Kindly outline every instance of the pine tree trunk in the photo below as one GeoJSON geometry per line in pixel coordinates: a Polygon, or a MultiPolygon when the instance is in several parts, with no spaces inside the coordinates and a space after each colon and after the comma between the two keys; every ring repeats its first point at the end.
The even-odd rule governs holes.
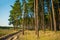
{"type": "Polygon", "coordinates": [[[44,7],[44,2],[45,1],[41,0],[42,11],[41,16],[41,23],[43,31],[45,31],[44,22],[44,10],[43,5],[44,7]]]}
{"type": "Polygon", "coordinates": [[[34,0],[34,18],[35,26],[34,24],[35,28],[35,34],[37,34],[36,31],[36,17],[35,19],[36,15],[35,17],[36,13],[36,0],[34,0]]]}
{"type": "Polygon", "coordinates": [[[23,27],[23,31],[22,32],[24,36],[24,25],[23,27]]]}
{"type": "Polygon", "coordinates": [[[38,22],[38,0],[36,0],[36,28],[38,38],[39,36],[39,30],[38,27],[39,29],[38,22]]]}
{"type": "Polygon", "coordinates": [[[54,9],[53,0],[52,1],[52,9],[53,19],[54,31],[56,31],[56,23],[55,14],[54,9]]]}
{"type": "Polygon", "coordinates": [[[60,29],[60,12],[59,1],[58,2],[58,19],[59,31],[60,29]]]}
{"type": "Polygon", "coordinates": [[[15,25],[13,25],[14,27],[14,31],[15,29],[15,25]]]}
{"type": "Polygon", "coordinates": [[[39,37],[39,33],[38,26],[38,0],[34,0],[34,7],[35,5],[34,10],[35,12],[36,10],[35,15],[35,28],[37,36],[38,37],[39,37]]]}
{"type": "Polygon", "coordinates": [[[59,9],[59,31],[60,29],[60,7],[59,9]]]}
{"type": "MultiPolygon", "coordinates": [[[[52,31],[52,14],[51,14],[50,3],[48,4],[48,8],[49,8],[50,27],[52,31]]],[[[50,2],[50,1],[49,1],[50,2]]]]}

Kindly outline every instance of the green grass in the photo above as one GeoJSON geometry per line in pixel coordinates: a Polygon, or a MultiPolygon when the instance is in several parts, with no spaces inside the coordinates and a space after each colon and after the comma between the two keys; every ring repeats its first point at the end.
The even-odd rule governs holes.
{"type": "Polygon", "coordinates": [[[18,30],[10,29],[0,29],[0,37],[2,37],[2,36],[10,34],[16,32],[18,30]]]}
{"type": "Polygon", "coordinates": [[[22,33],[20,33],[19,40],[60,40],[60,31],[55,32],[53,31],[47,31],[44,33],[43,31],[39,31],[39,38],[37,38],[37,34],[36,36],[35,31],[25,31],[25,35],[22,35],[22,33]]]}

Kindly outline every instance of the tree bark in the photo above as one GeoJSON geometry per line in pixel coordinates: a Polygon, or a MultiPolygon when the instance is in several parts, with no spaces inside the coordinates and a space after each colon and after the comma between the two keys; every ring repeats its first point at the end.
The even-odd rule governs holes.
{"type": "Polygon", "coordinates": [[[56,23],[55,14],[54,9],[53,0],[52,1],[52,9],[53,19],[54,31],[56,31],[56,23]]]}
{"type": "Polygon", "coordinates": [[[34,9],[36,10],[33,11],[37,11],[35,13],[35,28],[37,36],[38,37],[39,37],[39,33],[38,26],[38,0],[34,0],[34,7],[35,5],[34,9]]]}
{"type": "Polygon", "coordinates": [[[44,6],[43,8],[44,4],[44,1],[42,0],[41,1],[42,10],[41,15],[41,23],[43,31],[45,31],[44,20],[44,6]]]}

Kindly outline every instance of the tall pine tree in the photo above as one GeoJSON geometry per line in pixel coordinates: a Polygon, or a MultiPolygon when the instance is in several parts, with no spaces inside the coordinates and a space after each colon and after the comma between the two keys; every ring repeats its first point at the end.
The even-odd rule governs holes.
{"type": "Polygon", "coordinates": [[[21,8],[21,4],[19,0],[16,0],[13,6],[11,5],[12,8],[10,12],[10,16],[9,17],[11,18],[8,19],[11,25],[12,24],[14,27],[15,30],[17,26],[18,28],[19,21],[22,14],[21,11],[22,13],[21,8]]]}

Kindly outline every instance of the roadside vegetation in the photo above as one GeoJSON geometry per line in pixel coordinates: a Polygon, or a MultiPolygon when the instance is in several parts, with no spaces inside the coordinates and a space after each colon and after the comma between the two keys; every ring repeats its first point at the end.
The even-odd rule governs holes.
{"type": "Polygon", "coordinates": [[[33,31],[28,30],[24,32],[26,33],[25,34],[24,36],[21,32],[19,38],[21,40],[60,40],[60,31],[55,32],[53,31],[45,31],[45,34],[44,32],[40,30],[39,33],[39,37],[37,39],[37,34],[36,36],[35,31],[33,31]]]}
{"type": "Polygon", "coordinates": [[[14,30],[13,27],[0,27],[0,37],[10,34],[11,34],[18,31],[19,29],[14,30]]]}

